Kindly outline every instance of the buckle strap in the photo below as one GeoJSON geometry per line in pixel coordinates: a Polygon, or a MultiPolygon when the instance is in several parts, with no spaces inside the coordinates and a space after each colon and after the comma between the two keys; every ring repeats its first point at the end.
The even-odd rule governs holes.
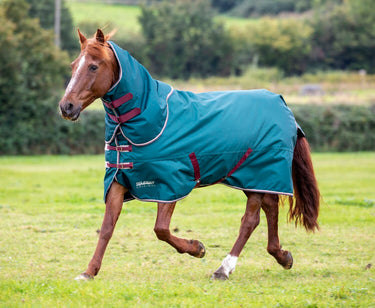
{"type": "MultiPolygon", "coordinates": [[[[252,149],[248,148],[244,155],[241,158],[238,162],[229,172],[226,176],[222,178],[215,182],[211,183],[211,185],[213,185],[221,182],[232,176],[233,173],[240,168],[240,167],[250,155],[252,153],[252,149]]],[[[194,173],[194,179],[197,183],[196,187],[199,186],[201,177],[199,163],[195,153],[194,152],[188,155],[191,161],[193,167],[194,173]]]]}
{"type": "Polygon", "coordinates": [[[110,168],[123,169],[133,169],[133,162],[130,162],[115,164],[107,162],[106,162],[106,168],[110,168]]]}
{"type": "Polygon", "coordinates": [[[141,109],[139,108],[135,108],[122,115],[118,116],[118,117],[109,113],[107,113],[110,118],[115,122],[117,123],[121,123],[121,124],[126,122],[133,118],[141,113],[141,109]]]}
{"type": "Polygon", "coordinates": [[[219,180],[213,183],[214,184],[220,183],[221,182],[225,180],[230,177],[233,173],[239,169],[239,168],[245,161],[250,155],[252,153],[252,149],[250,148],[248,148],[248,149],[242,157],[234,167],[226,176],[219,180]]]}
{"type": "Polygon", "coordinates": [[[227,177],[229,177],[242,165],[252,152],[252,150],[253,149],[249,148],[248,149],[245,154],[244,154],[240,160],[235,166],[228,174],[227,177]]]}
{"type": "Polygon", "coordinates": [[[197,159],[196,155],[194,152],[190,154],[189,153],[189,157],[191,161],[193,167],[194,173],[194,180],[198,182],[199,184],[201,178],[200,171],[199,163],[197,159]]]}
{"type": "Polygon", "coordinates": [[[123,104],[133,99],[133,95],[132,93],[128,93],[123,96],[111,102],[107,102],[103,101],[103,103],[106,107],[111,108],[117,108],[123,104]]]}
{"type": "Polygon", "coordinates": [[[119,152],[132,152],[132,145],[116,146],[112,146],[108,144],[106,144],[105,147],[105,151],[113,150],[119,152]]]}

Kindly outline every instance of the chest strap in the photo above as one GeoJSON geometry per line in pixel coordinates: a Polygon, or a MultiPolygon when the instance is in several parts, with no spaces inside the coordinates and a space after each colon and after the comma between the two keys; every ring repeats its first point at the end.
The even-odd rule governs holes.
{"type": "MultiPolygon", "coordinates": [[[[117,116],[118,115],[113,115],[107,112],[108,116],[115,122],[121,124],[126,122],[133,118],[141,113],[141,109],[139,108],[135,108],[124,114],[117,116]]],[[[108,108],[110,109],[114,109],[119,107],[134,98],[132,93],[128,93],[123,96],[111,102],[107,102],[103,100],[103,104],[108,108]]]]}
{"type": "Polygon", "coordinates": [[[126,122],[133,118],[141,113],[141,109],[139,108],[135,108],[122,115],[118,116],[113,115],[109,113],[107,113],[108,115],[114,122],[119,123],[121,124],[126,122]]]}
{"type": "Polygon", "coordinates": [[[112,146],[108,144],[105,145],[105,150],[107,151],[111,150],[121,152],[132,152],[132,145],[115,146],[112,146]]]}
{"type": "Polygon", "coordinates": [[[117,108],[123,104],[133,99],[133,97],[132,93],[128,93],[123,96],[111,102],[109,102],[103,101],[103,103],[106,107],[111,108],[117,108]]]}
{"type": "Polygon", "coordinates": [[[107,161],[105,165],[106,165],[106,168],[110,168],[123,169],[133,169],[133,164],[132,162],[118,163],[119,164],[110,163],[107,161]]]}

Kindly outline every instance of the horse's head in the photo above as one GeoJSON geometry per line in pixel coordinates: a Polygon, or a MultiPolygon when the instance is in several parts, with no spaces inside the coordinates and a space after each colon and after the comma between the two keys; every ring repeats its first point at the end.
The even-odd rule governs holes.
{"type": "Polygon", "coordinates": [[[64,95],[59,104],[63,118],[68,119],[73,121],[78,119],[80,112],[93,102],[96,99],[104,96],[119,77],[119,69],[117,61],[113,52],[107,42],[111,35],[105,36],[99,28],[93,38],[88,39],[78,30],[81,47],[81,52],[77,59],[71,63],[72,71],[72,76],[64,95]]]}

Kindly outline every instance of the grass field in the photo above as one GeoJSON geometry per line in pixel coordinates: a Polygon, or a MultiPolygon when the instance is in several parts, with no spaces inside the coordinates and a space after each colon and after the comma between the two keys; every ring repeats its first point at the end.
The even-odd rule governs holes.
{"type": "Polygon", "coordinates": [[[72,1],[68,1],[67,4],[72,15],[74,27],[85,21],[95,21],[98,26],[102,28],[109,24],[119,29],[119,30],[124,29],[131,32],[140,32],[140,25],[138,21],[138,17],[140,14],[140,8],[136,6],[118,5],[113,5],[102,3],[85,3],[72,1]]]}
{"type": "Polygon", "coordinates": [[[320,216],[321,232],[309,234],[291,224],[286,224],[286,209],[282,210],[280,217],[280,238],[284,248],[291,250],[294,257],[294,267],[289,271],[283,270],[266,251],[266,225],[263,213],[260,223],[240,257],[236,270],[228,281],[210,281],[210,276],[234,243],[246,200],[242,193],[220,185],[196,190],[187,198],[179,202],[171,226],[178,229],[177,234],[182,237],[199,239],[207,246],[206,258],[199,259],[179,254],[166,244],[157,240],[153,232],[156,204],[133,201],[125,205],[113,237],[106,253],[101,271],[94,281],[80,284],[72,279],[84,270],[94,251],[104,211],[102,200],[102,181],[104,160],[103,156],[84,156],[0,157],[0,307],[7,307],[256,307],[375,307],[375,267],[375,245],[375,153],[326,154],[313,154],[317,174],[324,200],[320,216]]]}

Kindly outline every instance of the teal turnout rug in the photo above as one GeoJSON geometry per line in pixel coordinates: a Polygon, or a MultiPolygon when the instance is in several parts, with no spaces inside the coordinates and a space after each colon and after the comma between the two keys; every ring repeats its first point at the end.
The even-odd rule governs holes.
{"type": "Polygon", "coordinates": [[[128,189],[124,202],[135,198],[144,201],[172,202],[185,197],[196,187],[220,183],[242,190],[280,194],[293,195],[292,166],[293,154],[298,132],[303,134],[296,122],[294,116],[280,95],[263,90],[212,92],[196,94],[191,92],[174,90],[170,85],[152,78],[146,69],[127,52],[112,42],[109,43],[116,56],[120,66],[120,78],[102,99],[106,113],[105,152],[106,166],[104,199],[114,179],[128,189]]]}

